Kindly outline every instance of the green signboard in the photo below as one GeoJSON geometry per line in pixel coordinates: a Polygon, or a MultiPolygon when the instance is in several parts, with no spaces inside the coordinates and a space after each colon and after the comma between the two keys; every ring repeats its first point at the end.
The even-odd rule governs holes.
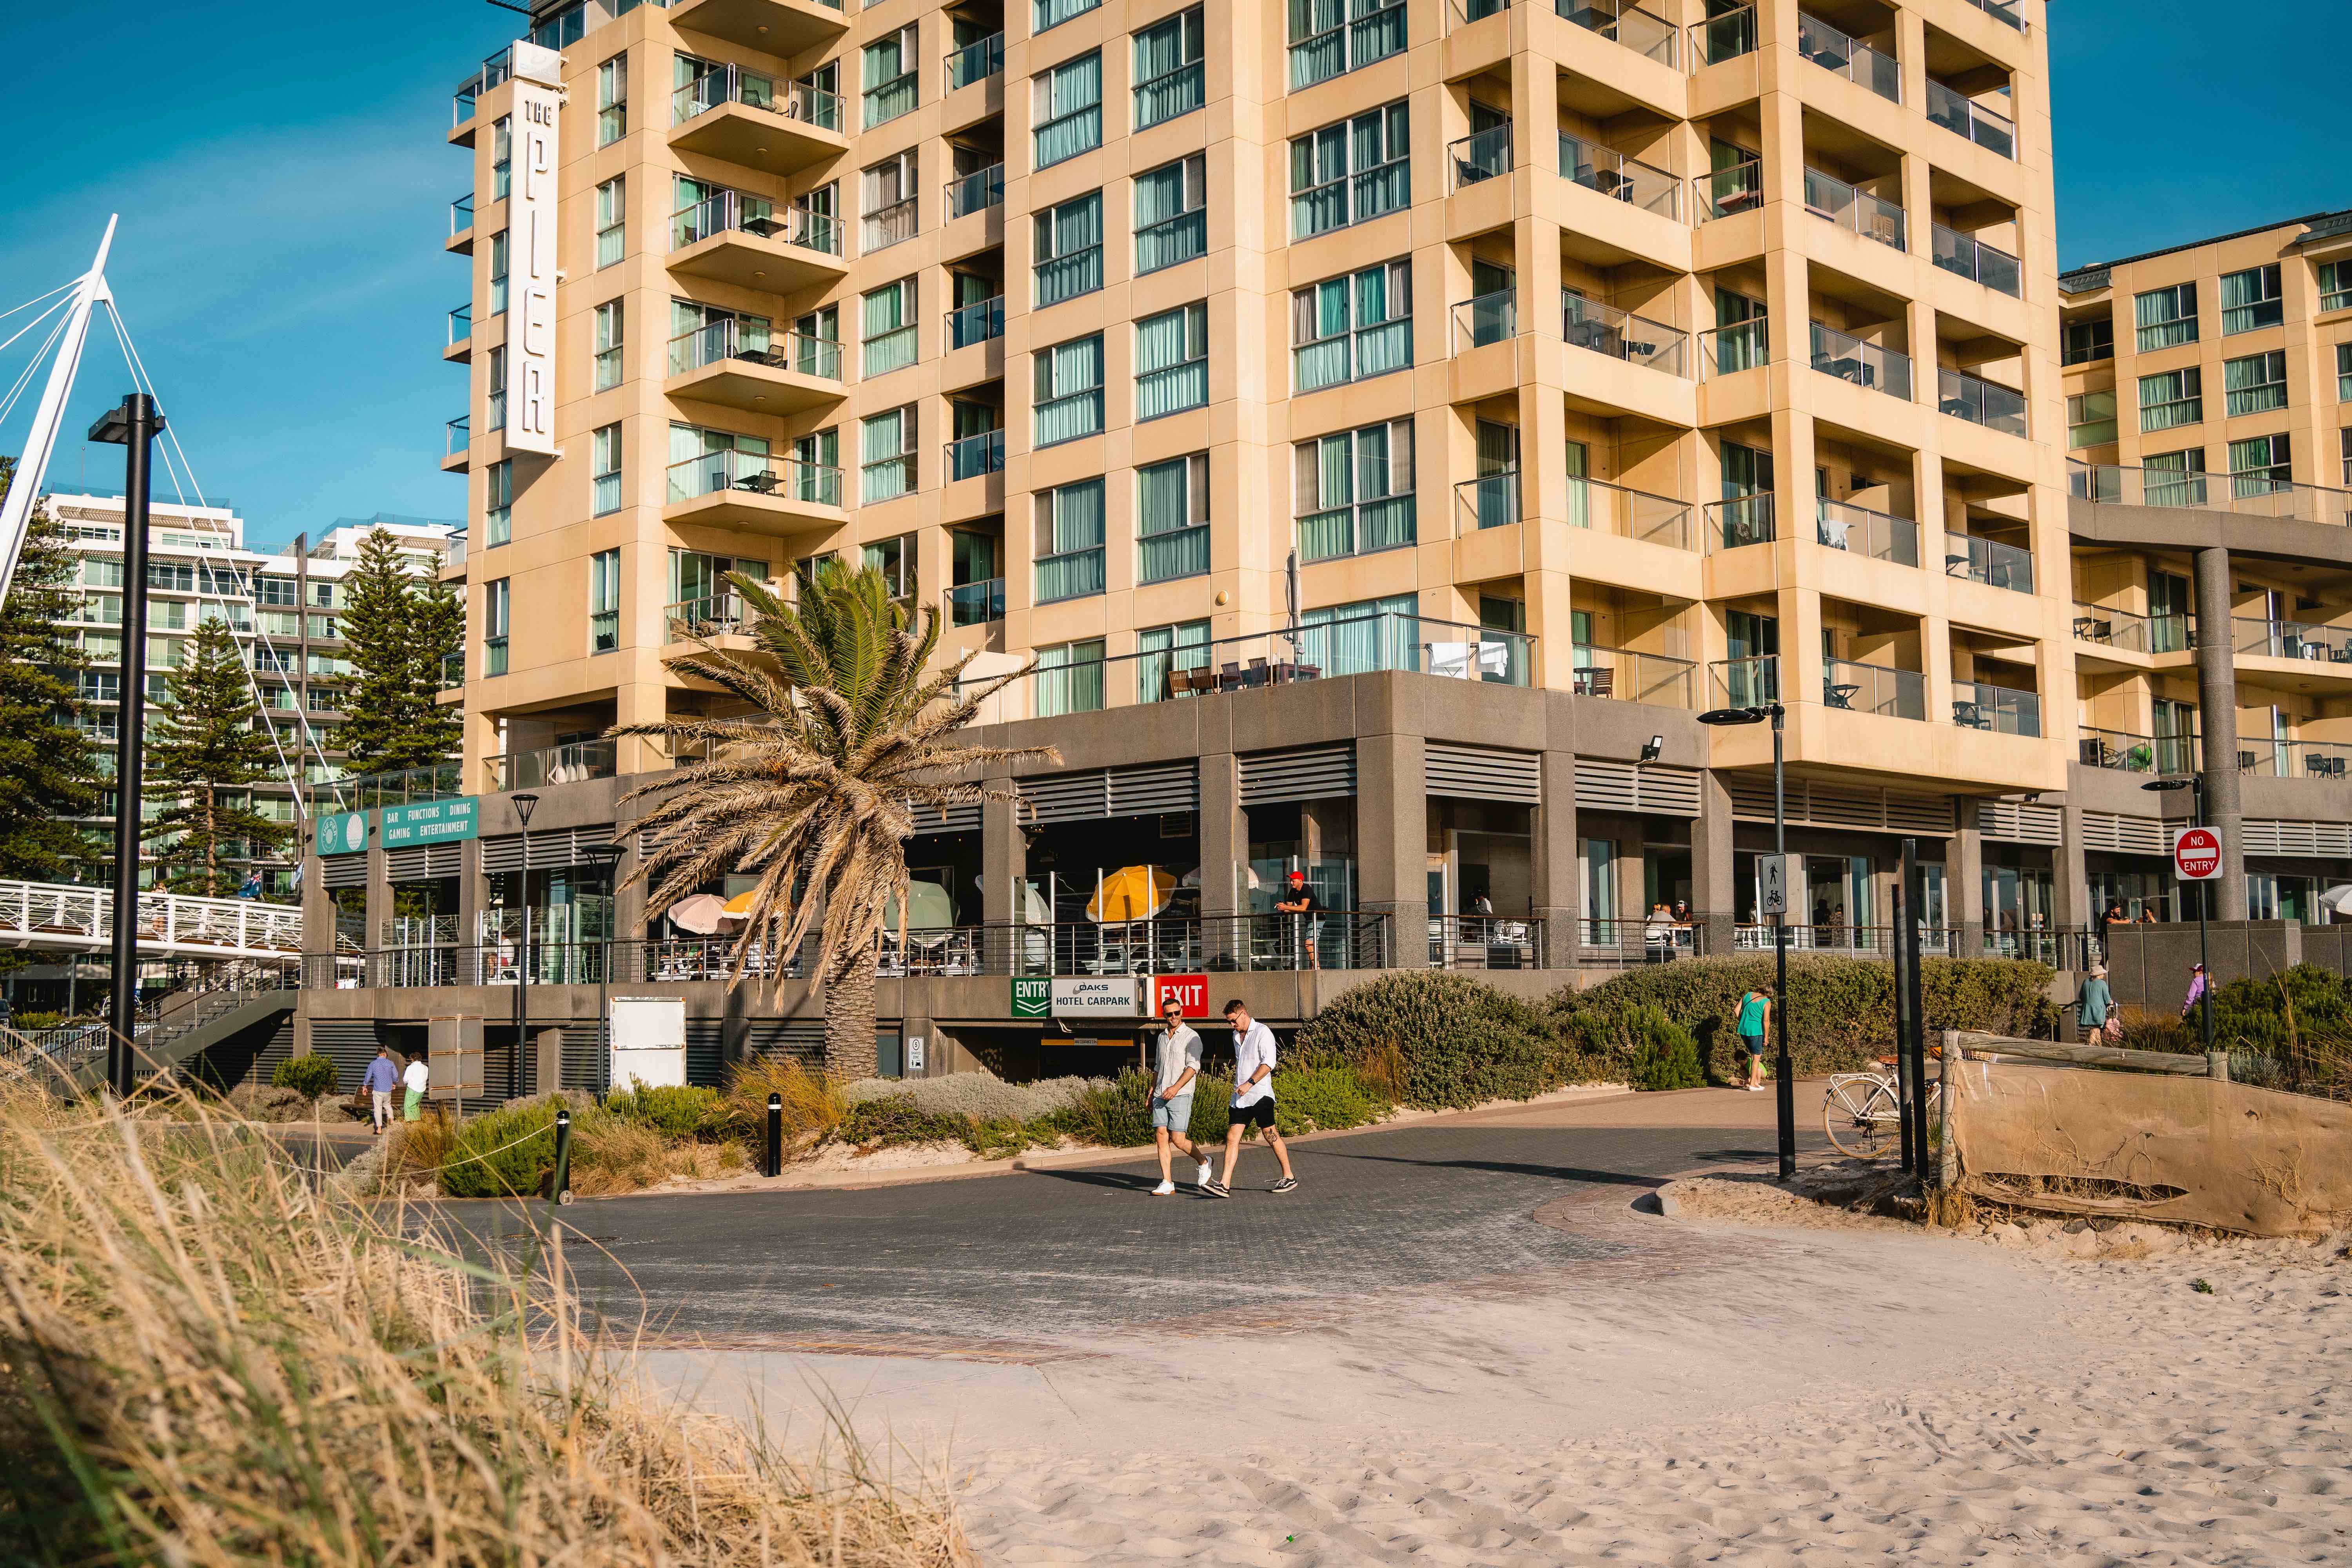
{"type": "Polygon", "coordinates": [[[1015,1018],[1046,1018],[1052,1016],[1052,979],[1045,977],[1027,978],[1016,977],[1011,980],[1011,1016],[1015,1018]]]}
{"type": "Polygon", "coordinates": [[[478,837],[478,803],[475,797],[462,797],[416,805],[385,807],[382,814],[381,847],[389,849],[408,846],[462,841],[478,837]]]}
{"type": "Polygon", "coordinates": [[[316,818],[315,852],[322,856],[362,852],[367,847],[366,813],[361,813],[323,814],[316,818]]]}

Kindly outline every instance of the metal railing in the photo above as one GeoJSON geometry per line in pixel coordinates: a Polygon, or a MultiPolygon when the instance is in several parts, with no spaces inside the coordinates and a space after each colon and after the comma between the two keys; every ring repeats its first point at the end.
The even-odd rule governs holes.
{"type": "Polygon", "coordinates": [[[1001,295],[954,309],[946,314],[950,348],[960,349],[1003,337],[1004,330],[1004,299],[1001,295]]]}
{"type": "Polygon", "coordinates": [[[1955,680],[1952,684],[1951,708],[1953,723],[1958,727],[2036,738],[2042,734],[2040,696],[2035,692],[2001,687],[1989,682],[1955,680]]]}
{"type": "Polygon", "coordinates": [[[1979,536],[1948,532],[1945,537],[1947,574],[2015,592],[2030,594],[2034,591],[2033,560],[2030,550],[1979,536]]]}
{"type": "Polygon", "coordinates": [[[1915,520],[1823,498],[1817,498],[1817,541],[1822,546],[1914,568],[1919,564],[1917,524],[1915,520]]]}
{"type": "Polygon", "coordinates": [[[1712,706],[1746,708],[1768,705],[1780,700],[1777,654],[1716,660],[1709,668],[1712,706]]]}
{"type": "Polygon", "coordinates": [[[1514,166],[1511,121],[1507,119],[1501,123],[1461,138],[1449,144],[1445,152],[1451,171],[1452,189],[1455,190],[1509,174],[1514,166]]]}
{"type": "Polygon", "coordinates": [[[1442,970],[1546,969],[1546,921],[1527,917],[1491,915],[1433,915],[1427,917],[1428,967],[1442,970]]]}
{"type": "Polygon", "coordinates": [[[2074,639],[2135,653],[2154,654],[2189,651],[2195,645],[2194,617],[2185,615],[2149,616],[2077,601],[2072,627],[2074,639]]]}
{"type": "Polygon", "coordinates": [[[1688,337],[1681,331],[1582,296],[1564,292],[1562,302],[1562,335],[1567,343],[1680,377],[1689,376],[1688,337]]]}
{"type": "Polygon", "coordinates": [[[423,767],[350,777],[319,788],[321,796],[333,799],[337,810],[352,812],[456,798],[463,795],[462,763],[451,761],[423,767]]]}
{"type": "Polygon", "coordinates": [[[830,132],[842,130],[842,96],[808,84],[790,81],[779,82],[770,76],[744,70],[729,63],[704,68],[691,81],[676,89],[672,93],[673,126],[681,125],[720,106],[736,103],[830,132]]]}
{"type": "Polygon", "coordinates": [[[2352,776],[2352,746],[2344,743],[2277,739],[2251,739],[2241,737],[2238,756],[2239,772],[2253,776],[2286,778],[2315,778],[2340,781],[2352,776]]]}
{"type": "Polygon", "coordinates": [[[664,606],[665,640],[671,642],[711,638],[740,630],[751,619],[749,603],[740,593],[730,588],[712,594],[675,601],[664,606]]]}
{"type": "Polygon", "coordinates": [[[805,462],[795,458],[728,449],[692,458],[668,466],[667,500],[672,503],[723,491],[742,491],[824,506],[839,506],[841,494],[841,469],[836,466],[805,462]]]}
{"type": "Polygon", "coordinates": [[[2020,0],[1969,0],[1978,8],[1998,20],[2021,32],[2027,30],[2020,0]]]}
{"type": "Polygon", "coordinates": [[[1517,334],[1516,289],[1508,287],[1460,302],[1452,307],[1456,353],[1466,347],[1484,346],[1507,340],[1517,334]]]}
{"type": "Polygon", "coordinates": [[[1101,289],[1105,281],[1104,248],[1100,242],[1033,263],[1033,305],[1039,309],[1101,289]]]}
{"type": "Polygon", "coordinates": [[[615,776],[616,742],[606,738],[487,757],[488,789],[492,793],[537,788],[553,784],[615,776]]]}
{"type": "Polygon", "coordinates": [[[1798,53],[1814,64],[1847,79],[1890,101],[1901,102],[1900,68],[1896,59],[1853,38],[1831,24],[1801,11],[1798,19],[1798,53]]]}
{"type": "Polygon", "coordinates": [[[1702,955],[1709,950],[1710,916],[1687,912],[1680,916],[1655,911],[1645,918],[1587,917],[1575,921],[1578,966],[1629,966],[1664,963],[1702,955]]]}
{"type": "Polygon", "coordinates": [[[1927,81],[1926,114],[1928,120],[2003,158],[2015,159],[2015,121],[1979,105],[1955,89],[1931,79],[1927,81]]]}
{"type": "Polygon", "coordinates": [[[447,315],[447,346],[453,347],[470,339],[471,321],[470,304],[452,309],[447,315]]]}
{"type": "Polygon", "coordinates": [[[1766,365],[1769,358],[1769,321],[1764,319],[1753,319],[1698,332],[1703,374],[1707,378],[1766,365]]]}
{"type": "Polygon", "coordinates": [[[730,360],[799,373],[831,381],[843,380],[840,342],[799,333],[771,334],[764,323],[749,329],[737,318],[727,316],[669,340],[668,374],[676,375],[730,360]]]}
{"type": "Polygon", "coordinates": [[[797,207],[778,208],[769,199],[724,189],[704,200],[677,210],[672,217],[672,249],[682,249],[720,234],[737,231],[838,258],[843,249],[842,224],[835,216],[797,207]]]}
{"type": "Polygon", "coordinates": [[[1455,483],[1456,508],[1463,532],[1504,526],[1521,521],[1522,477],[1516,468],[1463,480],[1455,483]]]}
{"type": "Polygon", "coordinates": [[[998,577],[973,583],[951,586],[944,594],[950,626],[956,626],[984,625],[1002,621],[1005,615],[1005,589],[1003,577],[998,577]]]}
{"type": "Polygon", "coordinates": [[[506,81],[512,75],[512,45],[486,58],[480,69],[458,84],[453,95],[453,128],[473,117],[478,98],[506,81]]]}
{"type": "Polygon", "coordinates": [[[1899,204],[1876,196],[1826,173],[1808,166],[1803,171],[1803,195],[1807,210],[1843,227],[1898,250],[1907,249],[1906,213],[1899,204]]]}
{"type": "Polygon", "coordinates": [[[1937,223],[1931,226],[1931,259],[1937,267],[2012,297],[2021,297],[2021,263],[2018,258],[1937,223]]]}
{"type": "Polygon", "coordinates": [[[1681,219],[1681,182],[1668,172],[1605,147],[1560,132],[1558,137],[1559,173],[1564,180],[1670,219],[1681,219]]]}
{"type": "Polygon", "coordinates": [[[1413,544],[1417,539],[1417,499],[1412,493],[1363,499],[1294,518],[1294,532],[1302,563],[1375,552],[1413,544]]]}
{"type": "Polygon", "coordinates": [[[1691,25],[1691,54],[1699,66],[1713,65],[1754,53],[1759,47],[1759,26],[1756,8],[1749,4],[1691,25]]]}
{"type": "Polygon", "coordinates": [[[1704,510],[1706,521],[1706,544],[1709,552],[1769,542],[1776,538],[1774,496],[1768,491],[1706,503],[1704,510]]]}
{"type": "Polygon", "coordinates": [[[1630,48],[1669,68],[1678,67],[1676,30],[1673,24],[1629,0],[1555,0],[1557,14],[1571,23],[1630,48]]]}
{"type": "Polygon", "coordinates": [[[2020,437],[2027,435],[2026,402],[2021,392],[1956,369],[1939,367],[1937,374],[1938,406],[1941,413],[2020,437]]]}
{"type": "Polygon", "coordinates": [[[944,189],[948,216],[952,218],[1002,205],[1004,197],[1004,165],[999,163],[948,182],[944,189]]]}
{"type": "Polygon", "coordinates": [[[468,193],[449,203],[449,236],[453,238],[473,227],[475,219],[472,193],[468,193]]]}
{"type": "Polygon", "coordinates": [[[1760,158],[1752,159],[1693,178],[1695,199],[1703,221],[1731,216],[1763,206],[1764,203],[1760,158]]]}
{"type": "Polygon", "coordinates": [[[950,89],[957,89],[1002,73],[1004,66],[1004,35],[999,31],[950,52],[947,60],[947,74],[950,89]]]}
{"type": "Polygon", "coordinates": [[[1571,650],[1571,691],[1574,695],[1623,700],[1688,710],[1694,707],[1698,694],[1697,666],[1694,661],[1665,655],[1578,643],[1571,650]]]}
{"type": "Polygon", "coordinates": [[[1005,431],[1001,428],[951,440],[946,445],[947,470],[950,480],[967,479],[1002,471],[1005,461],[1005,431]]]}
{"type": "Polygon", "coordinates": [[[445,459],[465,453],[469,449],[470,431],[470,417],[467,415],[449,421],[446,425],[445,459]]]}
{"type": "Polygon", "coordinates": [[[2078,731],[2078,760],[2085,766],[2103,770],[2152,774],[2168,770],[2158,767],[2158,738],[2147,735],[2085,727],[2078,731]]]}
{"type": "Polygon", "coordinates": [[[1864,341],[1815,321],[1811,326],[1811,368],[1864,388],[1875,390],[1907,402],[1912,397],[1912,367],[1909,356],[1864,341]]]}
{"type": "Polygon", "coordinates": [[[2129,505],[2196,508],[2340,526],[2352,525],[2352,491],[2264,479],[2249,482],[2249,476],[2212,475],[2172,469],[2085,464],[2069,459],[2070,493],[2095,502],[2129,505]]]}
{"type": "Polygon", "coordinates": [[[2241,617],[2233,620],[2237,653],[2284,659],[2322,663],[2352,663],[2352,630],[2323,624],[2241,617]]]}
{"type": "MultiPolygon", "coordinates": [[[[1842,918],[1843,909],[1832,908],[1821,920],[1808,920],[1802,911],[1792,911],[1785,927],[1787,946],[1792,951],[1821,952],[1846,954],[1889,954],[1894,950],[1895,927],[1850,923],[1842,918]]],[[[1767,921],[1746,921],[1734,925],[1734,946],[1746,951],[1770,951],[1775,947],[1774,926],[1767,921]]],[[[1961,932],[1957,927],[1920,927],[1921,952],[1931,955],[1952,954],[1961,950],[1961,932]]]]}
{"type": "Polygon", "coordinates": [[[1688,503],[1580,476],[1569,476],[1566,489],[1566,521],[1572,526],[1681,549],[1694,548],[1690,532],[1691,507],[1688,503]]]}
{"type": "Polygon", "coordinates": [[[1924,721],[1927,716],[1924,675],[1920,672],[1835,658],[1822,660],[1822,700],[1825,708],[1924,721]]]}

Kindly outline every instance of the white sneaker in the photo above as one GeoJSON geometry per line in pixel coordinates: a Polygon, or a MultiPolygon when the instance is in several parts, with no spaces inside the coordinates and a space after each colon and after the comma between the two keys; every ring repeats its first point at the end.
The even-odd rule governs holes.
{"type": "Polygon", "coordinates": [[[1152,1191],[1152,1195],[1171,1195],[1176,1189],[1171,1180],[1163,1179],[1152,1191]]]}
{"type": "Polygon", "coordinates": [[[1203,1159],[1199,1163],[1196,1184],[1202,1189],[1212,1185],[1213,1178],[1213,1165],[1212,1161],[1203,1159]]]}

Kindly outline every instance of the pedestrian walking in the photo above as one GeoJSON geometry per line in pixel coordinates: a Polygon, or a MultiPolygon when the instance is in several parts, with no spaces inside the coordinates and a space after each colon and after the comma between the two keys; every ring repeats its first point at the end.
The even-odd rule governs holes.
{"type": "Polygon", "coordinates": [[[1745,1087],[1750,1092],[1763,1091],[1762,1068],[1766,1040],[1769,1032],[1773,1002],[1769,993],[1760,988],[1751,987],[1743,996],[1738,1006],[1737,1026],[1748,1058],[1748,1080],[1745,1087]]]}
{"type": "Polygon", "coordinates": [[[392,1118],[393,1092],[399,1081],[398,1071],[392,1061],[387,1048],[380,1047],[376,1057],[370,1064],[363,1079],[363,1087],[371,1093],[373,1133],[381,1134],[392,1118]]]}
{"type": "Polygon", "coordinates": [[[2077,996],[2078,1020],[2089,1043],[2096,1044],[2105,1042],[2110,1030],[2116,1023],[2115,1005],[2106,977],[2108,972],[2103,964],[2094,963],[2077,996]]]}
{"type": "Polygon", "coordinates": [[[263,897],[264,890],[261,872],[257,868],[250,871],[236,891],[236,897],[240,900],[257,900],[263,897]]]}
{"type": "Polygon", "coordinates": [[[1198,1163],[1196,1186],[1206,1193],[1213,1183],[1213,1164],[1210,1153],[1188,1137],[1203,1048],[1199,1035],[1183,1022],[1181,1001],[1171,995],[1162,1005],[1164,1026],[1158,1044],[1154,1090],[1150,1101],[1151,1121],[1161,1175],[1153,1195],[1171,1195],[1176,1190],[1171,1173],[1172,1151],[1180,1151],[1198,1163]]]}
{"type": "Polygon", "coordinates": [[[426,1058],[422,1055],[411,1058],[402,1075],[405,1093],[403,1112],[403,1119],[410,1123],[421,1120],[424,1100],[429,1088],[430,1075],[426,1058]]]}
{"type": "Polygon", "coordinates": [[[1229,1197],[1245,1126],[1258,1126],[1280,1163],[1282,1175],[1270,1190],[1278,1194],[1293,1191],[1298,1185],[1283,1140],[1276,1128],[1275,1093],[1271,1079],[1276,1062],[1276,1041],[1265,1025],[1253,1019],[1244,1003],[1238,997],[1226,1003],[1223,1014],[1233,1028],[1235,1052],[1234,1088],[1230,1106],[1223,1181],[1212,1181],[1204,1190],[1217,1197],[1229,1197]]]}

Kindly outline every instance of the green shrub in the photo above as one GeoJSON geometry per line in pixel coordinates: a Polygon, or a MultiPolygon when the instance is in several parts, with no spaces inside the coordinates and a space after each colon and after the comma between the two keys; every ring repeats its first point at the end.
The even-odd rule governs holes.
{"type": "Polygon", "coordinates": [[[292,1057],[279,1063],[273,1070],[270,1082],[273,1087],[292,1089],[311,1100],[333,1093],[338,1077],[337,1068],[331,1058],[323,1053],[311,1052],[292,1057]]]}
{"type": "Polygon", "coordinates": [[[1702,1086],[1704,1079],[1696,1036],[1669,1018],[1662,1008],[1647,1005],[1630,1009],[1625,1023],[1637,1050],[1633,1061],[1632,1081],[1639,1089],[1654,1091],[1674,1090],[1702,1086]]]}
{"type": "Polygon", "coordinates": [[[31,1011],[16,1013],[13,1017],[13,1026],[18,1030],[27,1032],[50,1029],[59,1026],[64,1019],[62,1015],[53,1011],[31,1011]]]}
{"type": "MultiPolygon", "coordinates": [[[[608,1095],[604,1108],[618,1119],[648,1128],[668,1139],[720,1142],[747,1131],[734,1128],[726,1098],[715,1089],[695,1086],[648,1086],[633,1082],[631,1087],[608,1095]]],[[[764,1118],[762,1114],[760,1131],[764,1137],[764,1118]]]]}
{"type": "Polygon", "coordinates": [[[909,1096],[897,1093],[849,1105],[837,1127],[835,1135],[847,1142],[861,1145],[965,1140],[972,1126],[969,1117],[926,1111],[909,1096]]]}
{"type": "MultiPolygon", "coordinates": [[[[1205,1147],[1222,1148],[1225,1141],[1229,1123],[1228,1112],[1234,1091],[1234,1081],[1230,1076],[1217,1077],[1203,1074],[1195,1079],[1195,1092],[1187,1135],[1192,1141],[1205,1147]]],[[[1245,1137],[1255,1137],[1255,1127],[1245,1130],[1245,1137]]]]}
{"type": "MultiPolygon", "coordinates": [[[[1066,1107],[1038,1120],[1044,1126],[1080,1141],[1107,1147],[1126,1147],[1153,1142],[1150,1104],[1156,1076],[1139,1068],[1129,1067],[1108,1084],[1090,1088],[1066,1107]]],[[[1197,1121],[1201,1107],[1197,1090],[1193,1113],[1197,1121]]]]}
{"type": "Polygon", "coordinates": [[[1540,1009],[1465,975],[1412,971],[1393,973],[1343,994],[1297,1033],[1285,1062],[1293,1068],[1354,1067],[1392,1047],[1403,1059],[1401,1102],[1423,1109],[1463,1108],[1498,1099],[1526,1100],[1566,1081],[1572,1065],[1559,1048],[1559,1036],[1540,1009]]]}
{"type": "Polygon", "coordinates": [[[512,1103],[465,1122],[441,1162],[437,1180],[444,1194],[459,1198],[526,1195],[536,1192],[552,1171],[555,1156],[554,1120],[560,1102],[552,1096],[512,1103]]]}
{"type": "MultiPolygon", "coordinates": [[[[1337,1130],[1362,1126],[1381,1121],[1390,1110],[1386,1102],[1376,1098],[1355,1070],[1347,1067],[1288,1068],[1275,1075],[1276,1129],[1286,1137],[1307,1131],[1337,1130]]],[[[1220,1104],[1230,1104],[1230,1089],[1221,1097],[1220,1104]]]]}

